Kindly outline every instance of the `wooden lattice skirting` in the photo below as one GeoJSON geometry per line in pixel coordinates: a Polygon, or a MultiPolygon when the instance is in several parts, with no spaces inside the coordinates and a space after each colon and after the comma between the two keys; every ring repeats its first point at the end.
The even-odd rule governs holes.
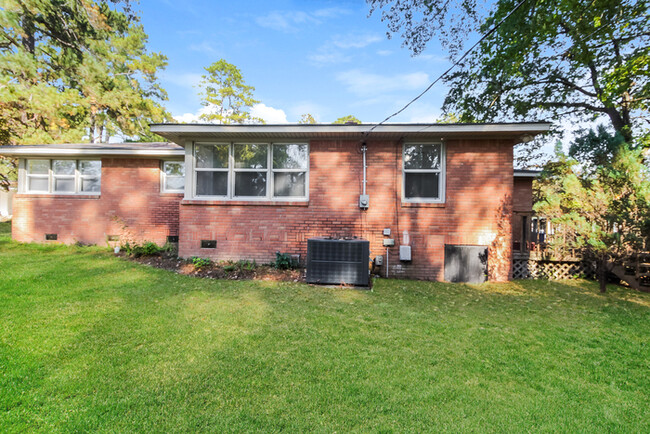
{"type": "Polygon", "coordinates": [[[593,279],[595,275],[594,267],[589,262],[575,261],[557,261],[521,259],[515,259],[513,262],[513,279],[557,279],[588,278],[593,279]]]}

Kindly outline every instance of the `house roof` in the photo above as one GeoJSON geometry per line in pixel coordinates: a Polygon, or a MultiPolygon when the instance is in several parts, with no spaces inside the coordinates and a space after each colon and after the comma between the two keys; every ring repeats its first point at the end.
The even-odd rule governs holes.
{"type": "Polygon", "coordinates": [[[139,157],[184,156],[184,148],[174,143],[166,142],[150,142],[146,143],[136,142],[129,142],[127,143],[89,143],[67,144],[32,145],[6,146],[0,147],[0,155],[20,157],[37,157],[41,156],[45,157],[58,156],[134,156],[139,157]]]}
{"type": "Polygon", "coordinates": [[[539,177],[542,171],[541,170],[525,169],[515,169],[514,172],[514,177],[519,178],[534,178],[539,177]]]}
{"type": "Polygon", "coordinates": [[[6,146],[0,147],[0,155],[16,157],[35,157],[118,156],[143,157],[180,157],[184,155],[184,148],[176,144],[194,140],[217,141],[246,140],[289,140],[334,139],[362,140],[366,138],[389,140],[436,140],[454,138],[509,138],[523,142],[530,140],[535,135],[546,132],[550,129],[551,123],[534,123],[448,124],[277,124],[273,125],[255,124],[220,125],[216,124],[151,124],[151,130],[169,140],[170,142],[89,143],[6,146]]]}
{"type": "Polygon", "coordinates": [[[319,124],[239,124],[235,125],[205,124],[152,124],[150,130],[173,142],[180,143],[186,141],[197,140],[278,139],[341,139],[362,140],[366,138],[393,140],[430,140],[435,139],[484,137],[495,138],[511,138],[523,142],[530,140],[535,135],[549,131],[551,124],[544,122],[528,123],[438,124],[319,124]]]}

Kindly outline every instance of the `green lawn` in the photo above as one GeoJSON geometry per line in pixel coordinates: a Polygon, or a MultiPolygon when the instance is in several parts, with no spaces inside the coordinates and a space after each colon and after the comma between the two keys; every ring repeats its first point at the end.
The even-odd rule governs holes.
{"type": "Polygon", "coordinates": [[[373,291],[330,289],[290,283],[200,280],[119,260],[100,248],[22,245],[8,241],[8,224],[0,224],[0,431],[187,431],[491,431],[650,432],[650,296],[611,286],[603,297],[593,282],[514,282],[503,285],[457,285],[378,279],[373,291]]]}

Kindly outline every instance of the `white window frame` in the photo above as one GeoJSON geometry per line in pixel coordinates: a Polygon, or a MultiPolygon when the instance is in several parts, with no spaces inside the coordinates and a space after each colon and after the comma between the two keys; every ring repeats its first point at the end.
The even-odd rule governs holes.
{"type": "Polygon", "coordinates": [[[187,170],[185,170],[183,178],[184,180],[182,189],[169,189],[166,187],[167,175],[165,171],[165,163],[182,163],[185,169],[186,164],[184,160],[175,160],[169,159],[167,160],[161,160],[160,169],[160,189],[161,193],[179,194],[183,194],[185,191],[185,186],[186,184],[185,179],[187,176],[187,170]]]}
{"type": "Polygon", "coordinates": [[[446,181],[446,147],[444,143],[439,141],[440,142],[407,142],[403,143],[402,156],[402,201],[408,203],[445,203],[446,181]],[[440,145],[440,169],[405,169],[405,151],[407,147],[417,145],[440,145]],[[439,198],[429,198],[423,197],[419,198],[415,197],[409,198],[406,197],[406,173],[439,173],[439,198]]]}
{"type": "Polygon", "coordinates": [[[101,159],[95,159],[47,158],[31,158],[22,160],[19,169],[24,173],[20,178],[22,182],[21,192],[28,194],[37,194],[60,195],[70,196],[79,195],[86,196],[90,195],[99,196],[101,193],[101,159]],[[86,175],[82,175],[79,167],[81,161],[99,161],[100,165],[99,184],[100,182],[100,191],[95,192],[89,191],[81,191],[82,183],[82,179],[94,178],[94,176],[86,175]],[[74,175],[55,175],[53,169],[53,161],[61,161],[59,160],[71,161],[75,161],[75,171],[74,175]],[[48,161],[48,174],[29,174],[29,160],[37,160],[48,161]],[[66,179],[70,179],[74,178],[74,182],[75,188],[73,192],[55,191],[54,188],[56,179],[66,179]],[[29,190],[29,178],[39,178],[48,180],[48,190],[29,190]]]}
{"type": "Polygon", "coordinates": [[[186,179],[188,174],[188,157],[192,168],[191,183],[191,198],[195,200],[213,200],[236,201],[265,202],[309,202],[310,152],[310,143],[291,140],[285,140],[274,142],[264,142],[257,140],[239,140],[232,142],[194,142],[189,147],[191,151],[186,157],[186,179]],[[290,145],[292,144],[307,145],[307,166],[303,169],[273,169],[273,145],[290,145]],[[235,168],[234,146],[243,144],[267,145],[267,165],[265,169],[235,168]],[[196,164],[196,150],[198,145],[229,145],[229,163],[228,168],[213,169],[209,168],[198,168],[196,164]],[[235,176],[236,172],[266,172],[267,182],[265,196],[235,196],[235,176]],[[274,196],[274,172],[305,172],[305,196],[274,196]],[[227,172],[227,196],[215,196],[197,195],[197,173],[201,171],[216,171],[227,172]]]}

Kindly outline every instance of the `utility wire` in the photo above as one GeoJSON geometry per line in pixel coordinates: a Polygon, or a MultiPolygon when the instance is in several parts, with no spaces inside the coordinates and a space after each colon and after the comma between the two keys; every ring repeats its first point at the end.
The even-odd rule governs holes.
{"type": "Polygon", "coordinates": [[[450,72],[466,57],[482,42],[495,32],[502,24],[524,4],[528,0],[521,0],[513,9],[474,44],[442,74],[438,77],[423,91],[400,109],[387,117],[364,133],[364,139],[376,128],[402,112],[426,93],[438,82],[446,76],[450,72]]]}

